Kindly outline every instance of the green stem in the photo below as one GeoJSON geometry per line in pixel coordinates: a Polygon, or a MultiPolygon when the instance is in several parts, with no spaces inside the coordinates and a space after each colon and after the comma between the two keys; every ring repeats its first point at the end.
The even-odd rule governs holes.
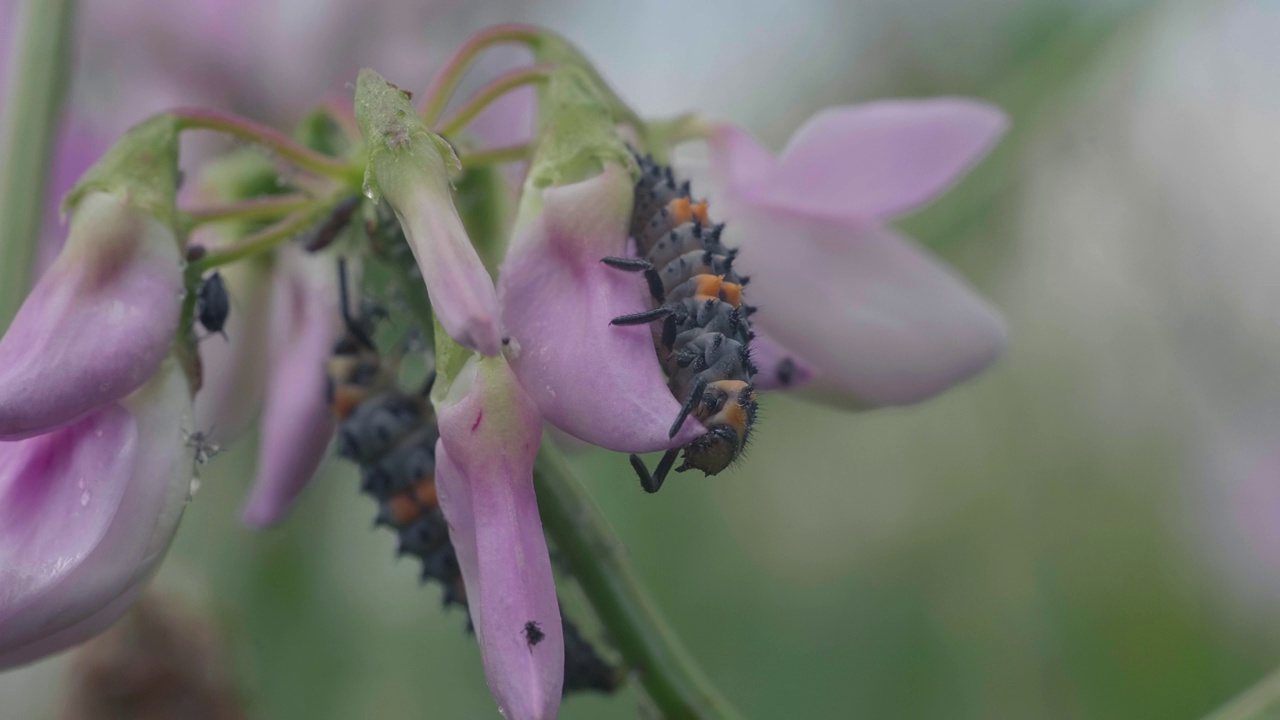
{"type": "Polygon", "coordinates": [[[315,223],[320,209],[330,207],[332,203],[318,204],[293,214],[257,232],[244,237],[241,241],[230,247],[210,252],[189,264],[188,270],[198,275],[207,270],[241,260],[273,249],[280,243],[296,235],[315,223]]]}
{"type": "Polygon", "coordinates": [[[437,132],[441,135],[448,137],[459,131],[477,116],[496,99],[517,88],[527,85],[546,82],[555,67],[548,65],[536,65],[510,72],[501,76],[478,91],[448,120],[441,124],[437,132]]]}
{"type": "Polygon", "coordinates": [[[464,168],[478,167],[528,159],[533,149],[532,144],[527,143],[519,145],[495,148],[464,153],[459,155],[459,161],[464,168]]]}
{"type": "Polygon", "coordinates": [[[337,179],[358,187],[363,168],[316,152],[298,143],[277,130],[237,115],[201,108],[178,108],[168,112],[179,119],[178,130],[201,129],[219,131],[267,147],[285,160],[308,172],[337,179]]]}
{"type": "Polygon", "coordinates": [[[656,706],[669,718],[739,718],[737,712],[722,698],[683,648],[631,566],[624,548],[557,450],[544,443],[535,463],[534,478],[543,526],[569,565],[575,578],[627,663],[638,672],[639,680],[656,706]]]}
{"type": "Polygon", "coordinates": [[[221,205],[193,208],[183,211],[185,218],[184,226],[189,230],[200,225],[217,222],[267,220],[278,218],[308,208],[318,203],[314,197],[301,193],[292,193],[277,195],[269,195],[221,205]]]}
{"type": "Polygon", "coordinates": [[[423,97],[421,114],[428,126],[433,126],[443,113],[467,68],[475,57],[490,46],[507,43],[518,43],[533,46],[545,31],[535,27],[517,24],[502,24],[484,30],[471,37],[453,56],[442,71],[435,77],[423,97]]]}
{"type": "Polygon", "coordinates": [[[45,193],[60,114],[69,87],[72,31],[76,7],[76,0],[25,0],[16,11],[17,21],[10,35],[15,41],[10,56],[10,74],[0,123],[3,133],[0,143],[0,214],[5,224],[4,236],[0,238],[0,333],[7,328],[30,288],[35,251],[40,238],[45,193]]]}
{"type": "Polygon", "coordinates": [[[1253,686],[1204,718],[1204,720],[1264,720],[1280,716],[1280,668],[1266,676],[1253,686]]]}

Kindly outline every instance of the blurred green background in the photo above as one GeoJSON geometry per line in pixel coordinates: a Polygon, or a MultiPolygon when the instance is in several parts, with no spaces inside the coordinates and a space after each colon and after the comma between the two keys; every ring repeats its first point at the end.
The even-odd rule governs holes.
{"type": "MultiPolygon", "coordinates": [[[[342,88],[344,63],[369,64],[411,88],[476,28],[504,19],[546,23],[577,42],[625,97],[650,116],[697,108],[736,119],[777,148],[803,119],[823,106],[889,96],[972,95],[998,102],[1013,115],[1013,131],[995,154],[945,199],[902,223],[1001,307],[1010,322],[1011,350],[992,371],[924,406],[850,415],[787,397],[767,396],[749,460],[712,480],[679,475],[656,497],[641,493],[623,455],[574,454],[573,461],[678,633],[718,687],[746,716],[758,718],[1199,718],[1280,664],[1280,307],[1280,4],[1269,2],[1141,2],[1042,0],[736,2],[551,3],[263,2],[244,26],[245,45],[202,44],[204,75],[183,82],[185,37],[194,21],[173,9],[145,19],[145,2],[87,2],[73,103],[105,137],[173,99],[223,102],[257,117],[291,122],[319,89],[342,88]]],[[[332,462],[281,529],[256,534],[237,521],[256,448],[249,439],[209,464],[157,584],[221,626],[254,718],[496,718],[463,616],[439,611],[440,589],[418,586],[414,563],[394,560],[392,533],[371,528],[374,509],[349,466],[332,462]]],[[[0,676],[0,716],[18,718],[56,715],[66,657],[0,676]]],[[[572,697],[563,718],[647,717],[644,699],[632,688],[613,698],[572,697]]]]}

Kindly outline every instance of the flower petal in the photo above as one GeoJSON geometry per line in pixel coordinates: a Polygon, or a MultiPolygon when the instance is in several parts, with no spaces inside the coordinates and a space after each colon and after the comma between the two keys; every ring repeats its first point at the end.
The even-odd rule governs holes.
{"type": "Polygon", "coordinates": [[[437,488],[463,576],[489,686],[503,714],[509,720],[556,718],[563,684],[564,643],[562,625],[551,567],[533,485],[532,471],[542,432],[537,407],[523,392],[504,359],[473,360],[454,382],[450,398],[439,410],[440,439],[437,445],[437,488]],[[532,622],[543,638],[531,643],[526,632],[532,622]],[[467,394],[454,402],[455,389],[467,394]]]}
{"type": "Polygon", "coordinates": [[[738,130],[718,128],[712,139],[712,163],[726,166],[738,192],[744,193],[757,202],[814,216],[865,222],[903,214],[932,200],[986,154],[1008,125],[1006,115],[994,106],[962,98],[935,98],[920,100],[896,100],[829,108],[818,113],[796,132],[771,172],[759,157],[762,149],[738,130]]]}
{"type": "Polygon", "coordinates": [[[425,187],[417,189],[408,203],[394,206],[429,293],[433,309],[449,336],[463,346],[492,356],[500,350],[500,334],[497,326],[498,304],[492,281],[469,239],[445,186],[440,193],[425,187]]]}
{"type": "Polygon", "coordinates": [[[755,387],[762,390],[794,390],[809,383],[815,374],[813,369],[804,361],[777,342],[759,327],[752,327],[754,336],[750,344],[751,358],[757,369],[757,373],[752,377],[752,382],[755,387]]]}
{"type": "Polygon", "coordinates": [[[167,352],[177,330],[181,292],[180,254],[173,234],[159,222],[128,207],[120,198],[104,193],[91,193],[78,204],[65,249],[28,296],[0,343],[0,438],[9,440],[25,438],[63,426],[139,388],[151,377],[167,352]]]}
{"type": "Polygon", "coordinates": [[[600,259],[625,254],[632,189],[630,177],[623,168],[611,165],[594,179],[543,191],[541,214],[519,231],[501,271],[499,286],[505,324],[514,340],[511,363],[524,388],[533,397],[545,418],[567,433],[595,445],[622,452],[648,452],[684,445],[705,430],[691,417],[673,441],[667,433],[680,408],[666,384],[648,326],[610,326],[612,318],[647,310],[643,278],[605,266],[600,259]]]}
{"type": "Polygon", "coordinates": [[[888,229],[874,226],[858,227],[747,206],[735,208],[728,232],[743,248],[738,262],[751,277],[750,302],[760,308],[752,321],[857,403],[876,405],[908,404],[929,397],[979,372],[996,358],[1005,345],[1006,329],[999,315],[989,304],[972,292],[956,274],[920,250],[912,241],[888,229]]]}
{"type": "Polygon", "coordinates": [[[243,514],[245,522],[255,526],[268,526],[282,519],[321,463],[335,428],[326,401],[326,361],[338,334],[339,300],[327,258],[306,258],[295,248],[290,248],[280,257],[281,267],[272,302],[271,330],[272,346],[270,381],[264,410],[257,476],[243,514]]]}
{"type": "Polygon", "coordinates": [[[190,393],[177,362],[170,360],[147,386],[120,403],[112,403],[57,431],[17,442],[0,443],[0,668],[36,659],[38,654],[54,652],[83,640],[110,624],[157,565],[172,538],[189,493],[194,458],[180,431],[191,422],[190,393]]]}
{"type": "Polygon", "coordinates": [[[203,340],[199,347],[202,371],[202,384],[195,400],[195,427],[205,432],[211,442],[222,445],[233,441],[241,436],[260,411],[267,380],[269,338],[275,337],[269,330],[273,276],[271,265],[256,258],[234,264],[222,271],[231,301],[231,310],[224,328],[225,337],[215,336],[203,340]]]}

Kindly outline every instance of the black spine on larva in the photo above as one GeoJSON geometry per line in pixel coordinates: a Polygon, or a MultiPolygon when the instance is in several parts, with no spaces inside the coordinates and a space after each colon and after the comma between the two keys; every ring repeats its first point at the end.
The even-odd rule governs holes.
{"type": "MultiPolygon", "coordinates": [[[[353,385],[368,392],[338,425],[338,453],[360,466],[362,490],[378,503],[376,523],[391,528],[398,535],[398,554],[414,556],[421,563],[420,581],[434,580],[442,584],[444,605],[458,605],[469,612],[466,591],[456,554],[435,490],[435,447],[439,434],[433,411],[421,394],[412,395],[395,388],[380,366],[377,353],[354,337],[346,337],[335,346],[335,357],[357,357],[359,361],[342,364],[349,370],[341,377],[330,377],[331,393],[336,384],[353,385]]],[[[562,617],[565,641],[565,667],[564,692],[585,691],[614,692],[623,681],[622,671],[603,660],[568,619],[562,617]]]]}

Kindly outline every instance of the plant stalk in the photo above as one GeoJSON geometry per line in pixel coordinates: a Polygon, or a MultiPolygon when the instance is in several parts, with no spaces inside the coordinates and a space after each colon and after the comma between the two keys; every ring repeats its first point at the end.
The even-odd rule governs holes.
{"type": "Polygon", "coordinates": [[[669,718],[736,718],[740,717],[700,670],[676,637],[630,564],[626,551],[557,449],[544,442],[534,467],[534,479],[543,526],[569,565],[574,576],[613,641],[657,707],[669,718]]]}
{"type": "Polygon", "coordinates": [[[46,189],[60,115],[68,90],[72,65],[71,46],[76,5],[75,0],[24,0],[16,10],[17,21],[11,33],[14,43],[10,51],[10,74],[0,118],[0,216],[4,219],[5,233],[0,238],[0,334],[8,327],[30,288],[35,254],[40,239],[46,189]]]}

